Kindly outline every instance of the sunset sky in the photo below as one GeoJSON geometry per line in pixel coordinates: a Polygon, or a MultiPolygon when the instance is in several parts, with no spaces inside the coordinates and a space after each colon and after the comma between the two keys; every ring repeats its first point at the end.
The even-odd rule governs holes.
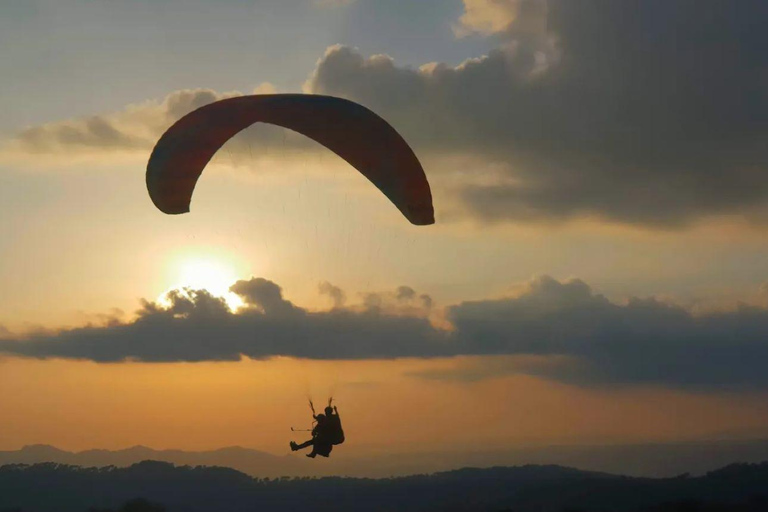
{"type": "Polygon", "coordinates": [[[464,451],[557,444],[601,444],[767,437],[768,433],[768,42],[764,24],[768,7],[762,0],[719,1],[501,0],[177,0],[118,2],[75,0],[11,0],[0,3],[0,378],[0,451],[40,442],[72,450],[146,445],[156,448],[207,449],[234,445],[287,454],[291,426],[308,427],[307,395],[319,402],[334,394],[350,441],[333,455],[460,449],[464,451]],[[432,185],[436,225],[412,226],[368,181],[333,153],[282,128],[258,125],[241,132],[217,154],[198,182],[189,215],[171,216],[156,210],[147,193],[144,172],[155,141],[180,116],[218,99],[244,93],[322,93],[356,100],[388,120],[414,148],[432,185]]]}

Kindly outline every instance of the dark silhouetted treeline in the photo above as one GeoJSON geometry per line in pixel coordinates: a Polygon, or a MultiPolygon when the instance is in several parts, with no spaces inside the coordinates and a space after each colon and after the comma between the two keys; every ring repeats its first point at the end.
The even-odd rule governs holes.
{"type": "Polygon", "coordinates": [[[728,511],[741,512],[768,511],[768,464],[734,464],[700,477],[681,476],[661,479],[625,477],[555,466],[531,466],[464,469],[434,474],[385,479],[340,478],[336,477],[257,479],[228,468],[177,466],[165,462],[146,461],[126,468],[87,468],[49,463],[30,465],[8,465],[0,467],[0,512],[183,512],[296,511],[306,512],[330,510],[337,512],[365,511],[530,512],[596,511],[627,512],[669,512],[673,511],[704,512],[728,511]]]}

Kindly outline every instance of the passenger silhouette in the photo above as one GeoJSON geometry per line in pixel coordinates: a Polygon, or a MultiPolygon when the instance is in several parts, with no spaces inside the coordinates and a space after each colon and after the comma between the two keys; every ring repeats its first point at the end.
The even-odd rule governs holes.
{"type": "Polygon", "coordinates": [[[325,410],[326,421],[328,426],[329,439],[332,445],[337,445],[342,444],[345,440],[344,433],[342,428],[339,414],[336,406],[331,407],[330,404],[325,410]]]}

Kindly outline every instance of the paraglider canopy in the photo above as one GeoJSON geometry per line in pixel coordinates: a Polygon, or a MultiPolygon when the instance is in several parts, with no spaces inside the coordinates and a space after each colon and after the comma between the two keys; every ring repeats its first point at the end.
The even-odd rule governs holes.
{"type": "Polygon", "coordinates": [[[411,148],[392,126],[370,110],[352,101],[330,96],[299,94],[275,94],[242,96],[221,100],[202,107],[184,116],[168,129],[156,144],[147,166],[146,181],[149,194],[154,204],[166,214],[179,214],[188,212],[195,185],[204,168],[221,146],[240,131],[257,122],[273,124],[298,132],[316,141],[341,157],[371,181],[402,213],[414,225],[434,224],[434,213],[430,188],[421,165],[411,148]]]}

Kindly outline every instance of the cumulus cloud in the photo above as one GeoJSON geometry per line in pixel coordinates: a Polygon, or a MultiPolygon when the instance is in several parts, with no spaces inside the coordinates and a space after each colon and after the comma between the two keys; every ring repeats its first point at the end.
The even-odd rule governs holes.
{"type": "MultiPolygon", "coordinates": [[[[146,159],[160,136],[176,121],[188,113],[207,104],[226,98],[242,95],[238,92],[219,93],[208,89],[177,90],[160,101],[151,101],[129,106],[120,111],[86,118],[49,123],[24,130],[5,144],[4,151],[12,155],[43,156],[55,156],[65,154],[69,157],[84,154],[109,157],[119,153],[131,153],[146,159]]],[[[265,154],[270,146],[277,144],[305,149],[311,145],[307,140],[299,135],[271,125],[260,125],[246,130],[228,145],[227,153],[230,158],[244,157],[250,160],[265,154]]],[[[265,82],[254,89],[254,94],[272,94],[276,92],[272,84],[265,82]]]]}
{"type": "Polygon", "coordinates": [[[454,32],[457,37],[464,37],[474,33],[488,35],[501,33],[506,35],[537,34],[542,34],[546,31],[547,15],[547,0],[463,0],[464,6],[464,12],[454,27],[454,32]]]}
{"type": "Polygon", "coordinates": [[[518,297],[465,303],[450,307],[446,315],[464,341],[472,345],[474,354],[508,354],[569,357],[572,364],[560,364],[549,367],[540,365],[532,371],[566,381],[581,383],[660,383],[686,387],[767,386],[768,377],[762,369],[768,358],[768,310],[740,304],[736,310],[695,316],[683,307],[650,299],[631,298],[626,304],[617,304],[592,291],[587,284],[579,280],[560,282],[547,276],[531,281],[525,292],[518,297]]]}
{"type": "MultiPolygon", "coordinates": [[[[768,37],[754,20],[768,17],[768,4],[755,0],[736,3],[709,1],[636,2],[629,6],[618,2],[551,0],[545,8],[549,38],[525,39],[536,30],[522,30],[514,23],[490,27],[509,37],[501,48],[455,67],[435,63],[418,69],[400,67],[385,55],[366,58],[350,48],[336,47],[327,52],[307,85],[310,91],[344,96],[362,102],[386,117],[423,151],[450,151],[481,155],[486,163],[464,172],[476,175],[494,168],[495,178],[491,184],[459,186],[455,192],[471,215],[487,221],[563,220],[575,217],[598,217],[613,221],[669,228],[683,226],[710,215],[753,215],[768,203],[766,125],[761,121],[768,116],[768,89],[765,78],[768,67],[768,37]]],[[[501,20],[519,19],[524,2],[467,2],[466,24],[483,26],[479,13],[506,12],[501,20]]]]}
{"type": "Polygon", "coordinates": [[[429,310],[432,308],[433,300],[429,294],[418,294],[412,287],[403,285],[397,288],[395,292],[395,297],[400,304],[411,305],[418,304],[417,309],[429,310]]]}
{"type": "Polygon", "coordinates": [[[109,151],[120,150],[130,151],[135,150],[150,151],[161,134],[176,120],[187,113],[206,104],[234,94],[222,95],[210,90],[180,90],[169,95],[161,102],[150,102],[126,107],[123,111],[81,119],[50,123],[30,128],[19,133],[11,143],[14,148],[36,154],[109,151]]]}
{"type": "Polygon", "coordinates": [[[399,286],[396,291],[396,296],[399,301],[410,301],[417,295],[414,289],[408,286],[399,286]]]}
{"type": "Polygon", "coordinates": [[[451,350],[426,317],[402,316],[363,309],[335,309],[328,311],[312,312],[295,305],[283,297],[282,289],[273,282],[259,277],[236,282],[231,288],[247,305],[236,312],[230,310],[223,298],[216,297],[204,290],[176,290],[169,293],[162,302],[144,301],[134,321],[64,330],[57,333],[38,333],[24,339],[0,339],[0,353],[37,358],[58,358],[91,360],[99,362],[140,361],[153,362],[196,361],[236,361],[242,357],[261,358],[288,356],[316,359],[346,359],[414,357],[426,357],[451,354],[451,350]]]}
{"type": "MultiPolygon", "coordinates": [[[[128,106],[117,112],[78,119],[53,122],[25,129],[0,145],[0,159],[13,163],[65,167],[75,161],[110,162],[140,161],[145,164],[156,142],[171,125],[185,115],[203,106],[219,100],[242,95],[239,91],[222,93],[207,89],[173,91],[163,99],[128,106]]],[[[236,167],[242,165],[249,169],[258,168],[259,172],[279,171],[283,173],[298,161],[304,170],[306,166],[306,153],[326,149],[306,137],[287,129],[264,123],[257,123],[239,133],[214,156],[214,161],[236,167]],[[285,165],[273,165],[277,162],[285,165]]],[[[277,92],[273,84],[264,81],[253,90],[252,94],[273,94],[277,92]]]]}
{"type": "Polygon", "coordinates": [[[500,32],[505,30],[510,26],[517,16],[521,1],[517,0],[498,1],[500,0],[463,0],[465,12],[460,18],[459,23],[454,29],[457,36],[462,37],[474,32],[489,34],[500,32]]]}
{"type": "Polygon", "coordinates": [[[273,94],[277,93],[277,90],[273,83],[267,82],[263,82],[253,89],[253,94],[273,94]]]}
{"type": "Polygon", "coordinates": [[[334,307],[337,308],[344,306],[346,299],[346,295],[344,291],[340,288],[326,281],[321,283],[320,283],[318,287],[319,291],[322,295],[326,295],[331,298],[334,307]]]}
{"type": "Polygon", "coordinates": [[[411,287],[406,285],[398,286],[394,291],[376,292],[363,294],[363,307],[369,310],[382,311],[392,314],[407,316],[419,316],[430,310],[432,306],[432,298],[426,294],[418,294],[416,290],[411,287]]]}
{"type": "MultiPolygon", "coordinates": [[[[612,302],[579,280],[560,281],[544,276],[530,280],[515,296],[489,300],[463,302],[446,308],[445,316],[452,326],[447,330],[430,322],[428,309],[398,309],[392,305],[404,294],[415,302],[420,296],[403,288],[377,295],[373,305],[367,295],[364,305],[341,306],[325,311],[311,311],[286,300],[279,285],[262,277],[239,281],[231,287],[247,305],[233,313],[223,299],[201,290],[173,290],[162,303],[144,301],[134,321],[117,320],[100,325],[0,339],[0,353],[24,357],[81,359],[105,362],[237,361],[242,357],[263,358],[282,356],[317,359],[366,359],[474,357],[456,359],[461,364],[420,374],[422,378],[472,380],[516,373],[532,374],[580,385],[656,384],[693,389],[768,389],[765,365],[768,360],[768,309],[743,305],[733,310],[695,315],[683,307],[653,299],[632,298],[625,303],[612,302]]],[[[336,294],[337,288],[329,285],[323,289],[336,294]]]]}
{"type": "Polygon", "coordinates": [[[296,308],[291,302],[283,298],[282,293],[282,289],[274,282],[261,278],[253,278],[249,280],[240,280],[230,287],[230,291],[236,294],[242,298],[246,305],[257,308],[267,315],[284,317],[300,314],[303,312],[300,308],[296,308]]]}

